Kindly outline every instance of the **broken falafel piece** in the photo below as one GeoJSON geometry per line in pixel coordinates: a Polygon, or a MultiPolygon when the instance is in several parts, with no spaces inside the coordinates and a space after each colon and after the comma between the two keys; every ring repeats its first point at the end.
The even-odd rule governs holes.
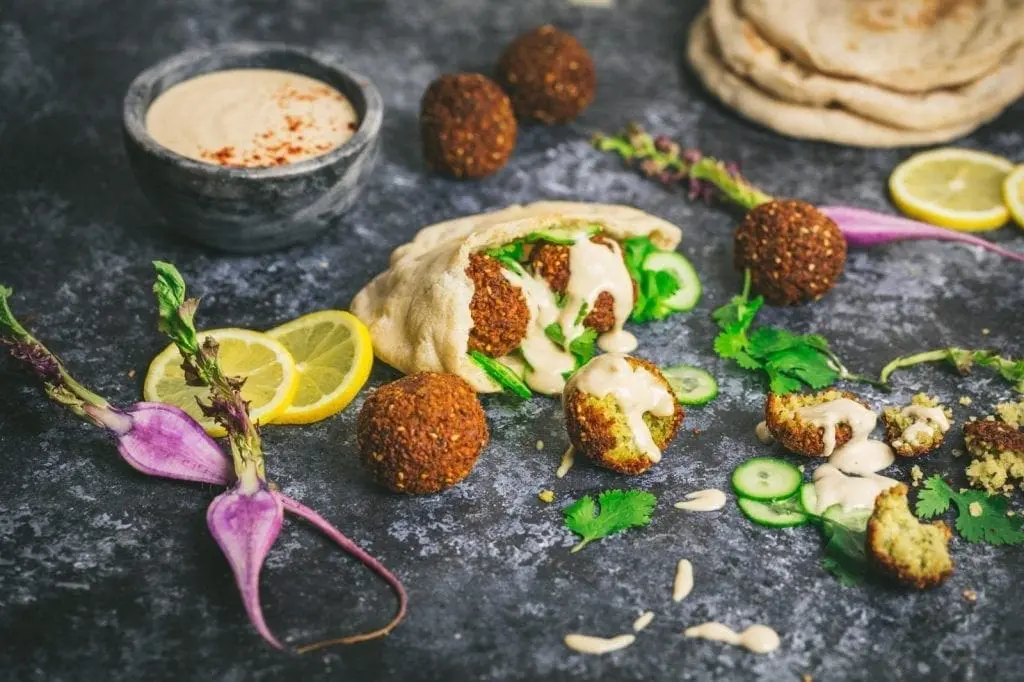
{"type": "Polygon", "coordinates": [[[807,202],[790,199],[778,199],[758,205],[746,213],[736,231],[734,242],[734,266],[738,271],[750,270],[753,289],[763,296],[767,303],[778,306],[794,305],[819,299],[831,290],[844,269],[847,255],[847,244],[840,229],[832,219],[807,202]]]}
{"type": "Polygon", "coordinates": [[[954,566],[947,547],[953,534],[947,524],[941,521],[922,524],[911,511],[907,500],[908,488],[901,484],[892,487],[880,494],[876,499],[873,512],[868,521],[866,549],[873,563],[878,570],[900,582],[922,590],[940,585],[952,574],[954,566]]]}
{"type": "MultiPolygon", "coordinates": [[[[782,395],[770,392],[767,397],[765,408],[765,421],[771,435],[789,451],[809,457],[825,457],[824,428],[811,423],[799,415],[800,408],[809,407],[844,398],[854,401],[869,409],[867,404],[855,394],[835,389],[829,389],[815,394],[801,394],[793,393],[782,395]]],[[[835,450],[851,441],[853,431],[849,424],[840,421],[835,428],[835,450]]]]}
{"type": "Polygon", "coordinates": [[[592,101],[596,88],[596,74],[592,58],[586,49],[575,37],[550,25],[543,25],[519,36],[506,48],[498,64],[498,80],[509,94],[519,118],[532,119],[548,124],[564,123],[576,118],[592,101]]]}
{"type": "MultiPolygon", "coordinates": [[[[571,273],[570,266],[570,246],[541,241],[532,248],[529,258],[529,264],[534,273],[546,281],[551,290],[558,294],[564,294],[567,289],[571,273]]],[[[594,305],[583,320],[583,326],[595,330],[599,333],[605,333],[615,329],[615,299],[610,292],[602,291],[595,300],[594,305]]],[[[599,234],[591,237],[591,241],[598,244],[609,245],[611,241],[608,237],[599,234]]],[[[635,303],[638,294],[635,280],[633,286],[633,298],[635,303]]]]}
{"type": "Polygon", "coordinates": [[[918,457],[931,453],[940,447],[952,421],[952,411],[939,403],[938,399],[919,393],[912,397],[910,406],[902,407],[888,407],[884,409],[882,416],[887,441],[897,455],[904,457],[918,457]]]}
{"type": "Polygon", "coordinates": [[[424,158],[428,166],[437,171],[459,178],[477,178],[492,174],[505,166],[515,146],[517,134],[517,122],[509,98],[497,83],[479,73],[444,74],[428,86],[421,100],[420,131],[424,158]]]}
{"type": "Polygon", "coordinates": [[[455,375],[422,371],[377,388],[366,400],[357,418],[357,439],[362,463],[374,480],[394,491],[415,494],[435,493],[455,485],[470,473],[489,438],[485,414],[476,393],[466,381],[455,375]]]}
{"type": "Polygon", "coordinates": [[[503,275],[501,262],[491,256],[481,253],[470,254],[466,273],[474,285],[474,292],[470,305],[471,318],[473,322],[469,337],[468,350],[481,352],[494,359],[507,355],[520,346],[527,333],[530,314],[525,296],[520,288],[512,283],[503,275]]]}
{"type": "Polygon", "coordinates": [[[1004,403],[996,406],[996,416],[991,415],[983,419],[972,419],[963,426],[966,448],[974,460],[966,469],[967,477],[971,485],[992,494],[1006,494],[1013,491],[1024,478],[1024,419],[1024,401],[1017,403],[1004,403]]]}
{"type": "MultiPolygon", "coordinates": [[[[633,475],[643,473],[653,465],[654,461],[637,446],[635,437],[625,415],[613,395],[600,398],[580,390],[570,383],[562,397],[567,429],[570,441],[574,449],[602,467],[624,474],[633,475]]],[[[650,362],[626,355],[626,360],[632,368],[644,368],[672,395],[674,408],[671,416],[660,417],[649,412],[643,413],[643,419],[657,448],[663,451],[676,436],[685,416],[683,408],[677,401],[670,385],[658,368],[650,362]]]]}

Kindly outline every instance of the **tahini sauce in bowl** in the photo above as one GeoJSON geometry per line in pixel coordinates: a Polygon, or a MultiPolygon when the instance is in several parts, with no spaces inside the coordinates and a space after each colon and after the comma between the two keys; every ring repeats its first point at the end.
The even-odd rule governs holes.
{"type": "Polygon", "coordinates": [[[146,112],[145,127],[150,136],[159,144],[183,156],[214,165],[255,168],[287,165],[322,155],[342,145],[353,136],[358,128],[358,115],[351,102],[337,89],[315,78],[284,70],[253,68],[239,68],[202,74],[177,84],[158,96],[146,112]]]}

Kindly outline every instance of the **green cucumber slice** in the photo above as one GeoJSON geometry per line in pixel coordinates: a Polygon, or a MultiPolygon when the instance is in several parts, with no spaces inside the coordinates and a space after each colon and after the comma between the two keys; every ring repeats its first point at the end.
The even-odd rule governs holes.
{"type": "Polygon", "coordinates": [[[785,499],[797,494],[802,482],[802,474],[795,466],[786,461],[768,457],[755,457],[744,462],[734,470],[731,481],[734,489],[740,496],[757,501],[769,501],[785,499]]]}
{"type": "Polygon", "coordinates": [[[588,237],[593,236],[601,231],[600,225],[588,225],[584,227],[574,228],[562,228],[554,227],[540,230],[530,233],[524,238],[527,243],[533,243],[541,241],[559,245],[571,245],[575,243],[581,231],[586,233],[588,237]]]}
{"type": "Polygon", "coordinates": [[[763,502],[742,497],[737,499],[737,503],[742,513],[750,520],[760,525],[776,528],[792,527],[806,524],[809,520],[808,515],[796,510],[800,503],[794,499],[772,502],[763,502]]]}
{"type": "Polygon", "coordinates": [[[802,511],[807,514],[817,516],[817,497],[815,487],[813,483],[808,482],[803,484],[800,488],[799,493],[799,500],[802,511]]]}
{"type": "Polygon", "coordinates": [[[831,506],[822,513],[822,518],[829,522],[846,527],[851,530],[858,531],[862,531],[866,530],[868,521],[873,512],[872,508],[859,508],[848,510],[843,510],[841,505],[837,504],[831,506]]]}
{"type": "Polygon", "coordinates": [[[707,372],[699,368],[687,365],[676,365],[662,370],[663,374],[673,390],[679,403],[690,406],[704,405],[714,399],[718,394],[718,386],[714,377],[707,372]]]}
{"type": "Polygon", "coordinates": [[[689,311],[697,305],[702,292],[702,286],[695,270],[690,261],[679,253],[668,251],[658,251],[647,256],[644,260],[642,266],[644,270],[655,271],[665,271],[671,273],[679,283],[679,289],[671,296],[661,301],[663,306],[673,311],[680,312],[689,311]]]}
{"type": "Polygon", "coordinates": [[[508,391],[521,398],[528,399],[532,397],[532,391],[519,376],[508,367],[500,362],[476,350],[469,352],[470,359],[476,364],[493,380],[501,386],[503,390],[508,391]]]}

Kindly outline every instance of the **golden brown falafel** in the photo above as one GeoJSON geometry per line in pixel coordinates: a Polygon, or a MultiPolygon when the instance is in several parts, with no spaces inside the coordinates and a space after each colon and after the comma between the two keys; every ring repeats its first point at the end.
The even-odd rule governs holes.
{"type": "Polygon", "coordinates": [[[498,79],[510,95],[517,114],[520,118],[531,118],[547,124],[564,123],[577,117],[592,101],[596,87],[596,75],[593,62],[588,52],[576,38],[550,25],[544,25],[520,35],[505,49],[498,66],[498,79]]]}
{"type": "Polygon", "coordinates": [[[482,253],[471,254],[466,272],[474,285],[474,293],[469,307],[473,324],[470,332],[468,349],[478,351],[495,358],[506,355],[519,347],[526,335],[530,317],[529,309],[522,290],[510,282],[502,273],[502,265],[497,259],[482,253]]]}
{"type": "Polygon", "coordinates": [[[509,98],[495,82],[480,73],[444,74],[428,86],[421,101],[420,131],[424,157],[428,165],[435,170],[460,178],[478,178],[494,173],[506,164],[515,146],[517,131],[517,124],[509,98]]]}
{"type": "MultiPolygon", "coordinates": [[[[832,389],[813,394],[798,394],[794,393],[782,395],[769,392],[765,406],[765,420],[771,435],[789,451],[811,457],[825,457],[824,428],[814,425],[801,418],[797,411],[801,408],[808,407],[843,398],[855,401],[867,408],[867,404],[853,393],[832,389]]],[[[835,429],[835,449],[840,448],[851,440],[853,434],[850,424],[838,423],[835,429]]]]}
{"type": "MultiPolygon", "coordinates": [[[[534,273],[544,279],[555,293],[564,294],[568,286],[570,275],[570,246],[554,244],[547,242],[539,242],[530,250],[529,263],[534,273]]],[[[610,331],[615,328],[615,300],[611,293],[604,291],[599,294],[592,309],[583,320],[583,325],[602,333],[610,331]]],[[[611,240],[603,235],[593,235],[591,241],[598,244],[610,245],[611,240]]],[[[633,281],[633,297],[635,302],[637,295],[636,281],[633,281]]]]}
{"type": "MultiPolygon", "coordinates": [[[[938,449],[944,441],[945,431],[935,422],[912,415],[906,415],[902,407],[886,407],[881,415],[886,433],[886,440],[897,455],[904,457],[921,457],[938,449]]],[[[941,409],[951,423],[952,411],[940,405],[939,401],[920,392],[911,398],[911,405],[915,406],[941,409]]]]}
{"type": "Polygon", "coordinates": [[[475,392],[466,381],[455,375],[424,372],[411,375],[380,387],[367,398],[357,418],[357,439],[363,465],[377,482],[396,492],[419,494],[439,492],[461,481],[470,473],[489,437],[484,411],[475,392]]]}
{"type": "MultiPolygon", "coordinates": [[[[648,456],[637,448],[632,432],[614,397],[610,395],[600,399],[577,389],[569,388],[563,398],[566,425],[570,440],[575,450],[601,466],[620,473],[633,475],[643,473],[654,464],[648,456]]],[[[684,419],[685,413],[679,402],[674,402],[674,413],[669,417],[659,417],[646,412],[643,417],[655,443],[663,451],[675,437],[684,419]]],[[[633,368],[642,367],[649,372],[674,396],[670,385],[657,367],[648,361],[628,356],[627,361],[633,368]]]]}
{"type": "Polygon", "coordinates": [[[964,432],[966,448],[974,460],[966,469],[968,479],[972,486],[983,489],[992,494],[1006,494],[1014,490],[1020,481],[1024,481],[1024,425],[1017,419],[1024,411],[1024,401],[1018,404],[1008,403],[997,406],[999,417],[989,416],[984,419],[973,419],[964,424],[964,432]]]}
{"type": "Polygon", "coordinates": [[[947,524],[941,521],[924,524],[919,521],[910,510],[907,498],[908,488],[901,484],[892,487],[880,494],[875,502],[874,510],[867,524],[867,550],[875,566],[883,573],[901,582],[919,589],[927,589],[941,584],[952,574],[954,566],[947,549],[952,534],[947,524]]]}
{"type": "Polygon", "coordinates": [[[810,204],[799,200],[781,199],[763,203],[747,212],[736,231],[734,246],[734,266],[738,270],[750,269],[753,289],[772,305],[792,305],[819,299],[830,290],[844,270],[847,253],[847,244],[839,228],[833,220],[810,204]]]}

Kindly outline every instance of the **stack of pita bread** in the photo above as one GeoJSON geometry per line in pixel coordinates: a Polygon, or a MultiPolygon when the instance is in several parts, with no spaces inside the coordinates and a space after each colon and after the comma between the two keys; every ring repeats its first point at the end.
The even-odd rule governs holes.
{"type": "Polygon", "coordinates": [[[866,147],[887,147],[933,144],[959,138],[992,119],[1024,93],[1024,0],[726,0],[712,0],[691,27],[687,52],[690,63],[709,91],[747,118],[786,135],[866,147]]]}

